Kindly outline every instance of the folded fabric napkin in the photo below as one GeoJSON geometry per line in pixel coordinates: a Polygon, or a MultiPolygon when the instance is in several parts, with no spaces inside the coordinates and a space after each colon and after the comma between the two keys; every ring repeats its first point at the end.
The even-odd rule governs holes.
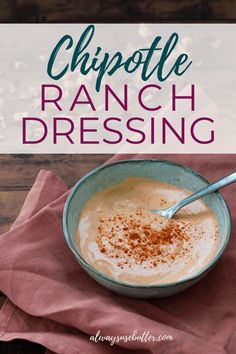
{"type": "MultiPolygon", "coordinates": [[[[235,251],[232,241],[221,259],[213,270],[203,279],[191,288],[179,294],[168,298],[148,300],[134,299],[118,295],[104,288],[88,276],[74,258],[64,239],[62,227],[62,217],[63,207],[69,190],[62,180],[49,171],[41,171],[38,176],[27,198],[20,214],[10,231],[0,237],[0,289],[8,298],[0,313],[0,340],[8,341],[18,337],[42,344],[48,349],[47,354],[52,353],[64,354],[127,353],[132,352],[142,354],[150,353],[161,354],[169,353],[184,354],[220,354],[233,353],[236,346],[234,329],[235,313],[235,251]],[[146,331],[152,336],[171,335],[174,340],[157,342],[147,341],[120,341],[112,346],[107,342],[95,342],[89,339],[91,335],[95,336],[99,330],[102,336],[129,336],[135,331],[140,335],[146,331]]],[[[217,178],[232,171],[232,157],[225,157],[222,166],[211,157],[207,160],[215,170],[213,175],[217,178]],[[216,166],[221,169],[217,171],[216,166]]],[[[201,164],[201,171],[209,167],[206,163],[206,157],[195,160],[194,164],[201,164]]],[[[191,165],[192,158],[182,156],[180,160],[191,165]]],[[[227,199],[232,201],[231,192],[227,192],[227,199]]]]}

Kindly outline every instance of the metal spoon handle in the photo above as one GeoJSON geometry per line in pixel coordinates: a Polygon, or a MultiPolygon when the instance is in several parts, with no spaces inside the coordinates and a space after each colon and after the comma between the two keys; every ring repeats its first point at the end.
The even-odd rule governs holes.
{"type": "Polygon", "coordinates": [[[201,190],[196,192],[189,196],[185,198],[171,208],[175,209],[173,214],[174,214],[181,208],[211,193],[215,191],[234,182],[236,182],[236,172],[233,173],[206,187],[201,190]]]}

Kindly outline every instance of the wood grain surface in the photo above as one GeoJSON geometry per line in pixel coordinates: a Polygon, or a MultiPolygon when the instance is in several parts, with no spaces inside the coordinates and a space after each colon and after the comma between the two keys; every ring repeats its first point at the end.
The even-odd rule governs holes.
{"type": "Polygon", "coordinates": [[[59,176],[67,183],[70,188],[77,180],[92,169],[100,165],[109,158],[109,155],[27,155],[0,155],[0,234],[8,230],[11,224],[17,216],[21,208],[26,196],[32,185],[38,172],[42,169],[46,169],[54,171],[59,176]]]}
{"type": "Polygon", "coordinates": [[[0,0],[0,21],[5,22],[68,22],[148,22],[217,22],[235,22],[235,0],[181,0],[179,1],[171,0],[84,0],[0,0]]]}

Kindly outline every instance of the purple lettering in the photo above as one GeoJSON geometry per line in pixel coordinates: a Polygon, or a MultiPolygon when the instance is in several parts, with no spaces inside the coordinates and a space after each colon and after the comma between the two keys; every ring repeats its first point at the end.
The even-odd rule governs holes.
{"type": "Polygon", "coordinates": [[[123,137],[121,132],[113,128],[110,128],[108,125],[108,123],[112,121],[116,121],[120,122],[123,121],[119,118],[113,117],[109,117],[111,118],[107,118],[104,122],[104,129],[112,133],[114,133],[118,135],[118,136],[117,140],[113,140],[113,141],[105,139],[103,139],[104,142],[110,144],[117,144],[121,142],[123,137]]]}
{"type": "Polygon", "coordinates": [[[142,131],[138,129],[131,126],[131,123],[137,121],[143,122],[146,121],[142,118],[137,117],[133,117],[127,120],[127,127],[131,132],[138,133],[141,137],[141,139],[137,141],[134,141],[130,139],[126,139],[127,142],[131,144],[140,144],[144,142],[145,140],[145,133],[142,131]]]}
{"type": "Polygon", "coordinates": [[[48,131],[47,125],[42,119],[33,117],[23,117],[22,120],[22,130],[23,128],[22,135],[22,140],[23,144],[36,144],[40,143],[46,138],[48,131]],[[27,139],[27,126],[26,122],[29,122],[27,121],[32,121],[40,123],[43,128],[44,128],[44,132],[41,138],[40,138],[36,140],[31,140],[27,139]]]}
{"type": "Polygon", "coordinates": [[[58,85],[50,84],[42,84],[41,89],[41,98],[42,96],[41,105],[41,110],[44,111],[45,111],[45,104],[48,103],[52,103],[56,106],[59,111],[62,111],[62,109],[60,105],[58,103],[62,97],[62,90],[58,85]],[[47,88],[54,89],[56,90],[57,96],[58,97],[52,98],[50,99],[46,98],[46,90],[47,88]]]}
{"type": "Polygon", "coordinates": [[[172,131],[179,141],[183,144],[185,143],[185,120],[182,116],[181,121],[181,135],[176,131],[165,117],[163,117],[162,120],[162,140],[163,144],[166,144],[166,127],[167,127],[172,131]]]}
{"type": "Polygon", "coordinates": [[[150,88],[155,88],[159,90],[161,90],[161,87],[158,85],[152,84],[148,84],[150,85],[145,85],[139,92],[138,99],[139,103],[142,107],[143,108],[148,111],[156,111],[160,109],[161,107],[160,105],[155,107],[149,107],[144,104],[142,96],[145,91],[150,88]]]}
{"type": "Polygon", "coordinates": [[[191,110],[194,111],[195,109],[195,85],[192,84],[191,87],[191,95],[187,96],[177,96],[176,93],[176,86],[174,83],[172,86],[172,110],[175,111],[176,111],[176,100],[179,99],[190,99],[191,101],[191,110]]]}
{"type": "Polygon", "coordinates": [[[87,121],[96,121],[100,120],[96,117],[81,117],[80,120],[80,140],[81,144],[99,144],[99,141],[95,140],[89,141],[84,139],[84,133],[87,132],[97,132],[97,129],[91,129],[85,128],[84,123],[87,121]]]}
{"type": "Polygon", "coordinates": [[[208,140],[201,140],[197,138],[194,131],[196,126],[199,122],[207,121],[211,123],[214,123],[214,120],[212,118],[206,117],[203,117],[196,119],[193,123],[191,127],[191,135],[194,140],[200,144],[208,144],[214,142],[214,132],[215,131],[211,130],[210,135],[210,139],[208,140]]]}
{"type": "Polygon", "coordinates": [[[72,120],[68,118],[64,117],[54,117],[53,122],[54,122],[53,127],[53,144],[57,144],[57,136],[64,136],[68,139],[71,144],[75,144],[70,136],[71,132],[72,133],[74,129],[74,124],[72,120]],[[57,122],[68,122],[70,125],[70,127],[68,131],[64,132],[58,132],[58,126],[57,122]]]}
{"type": "Polygon", "coordinates": [[[106,84],[105,87],[105,111],[108,111],[109,109],[109,93],[111,94],[123,109],[125,111],[129,110],[128,109],[128,87],[126,83],[124,86],[124,96],[123,101],[121,100],[111,88],[110,86],[106,84]]]}
{"type": "Polygon", "coordinates": [[[70,111],[74,111],[73,110],[76,104],[85,104],[90,105],[91,109],[94,111],[96,111],[95,107],[91,98],[87,90],[85,85],[81,85],[78,91],[70,108],[70,111]],[[86,95],[86,100],[82,101],[80,101],[78,100],[82,92],[83,94],[84,92],[85,97],[86,95]]]}

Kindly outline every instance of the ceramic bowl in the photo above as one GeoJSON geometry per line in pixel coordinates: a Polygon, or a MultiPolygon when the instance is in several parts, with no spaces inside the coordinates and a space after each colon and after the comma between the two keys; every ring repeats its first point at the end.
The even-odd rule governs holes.
{"type": "Polygon", "coordinates": [[[66,242],[77,260],[87,273],[99,283],[113,291],[127,296],[144,298],[155,297],[155,298],[169,296],[177,293],[191,286],[204,277],[220,258],[229,240],[231,228],[230,217],[229,211],[226,203],[220,193],[216,192],[204,197],[204,201],[216,216],[219,230],[219,240],[217,253],[213,259],[195,275],[179,281],[160,285],[133,285],[117,281],[102,273],[88,264],[80,253],[75,243],[75,237],[78,225],[78,221],[81,210],[88,199],[95,193],[103,189],[111,186],[129,177],[140,177],[149,178],[175,185],[178,187],[190,190],[194,192],[208,185],[210,183],[197,173],[187,167],[165,160],[140,159],[138,160],[124,160],[109,164],[107,164],[95,169],[79,180],[71,191],[65,204],[63,216],[63,226],[66,242]]]}

